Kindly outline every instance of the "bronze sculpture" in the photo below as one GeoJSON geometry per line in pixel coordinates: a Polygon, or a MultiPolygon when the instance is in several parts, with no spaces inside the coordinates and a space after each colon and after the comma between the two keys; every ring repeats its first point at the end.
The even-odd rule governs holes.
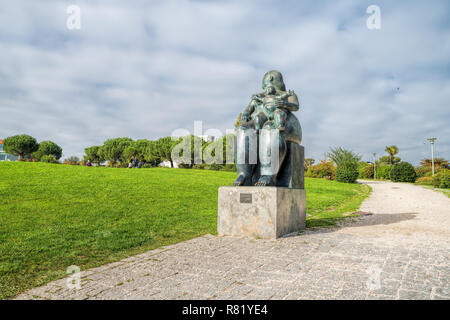
{"type": "Polygon", "coordinates": [[[236,144],[236,163],[238,176],[232,186],[276,186],[303,189],[303,147],[300,146],[302,135],[300,123],[292,112],[299,110],[298,96],[292,91],[287,91],[280,71],[271,70],[264,75],[262,85],[264,92],[253,96],[249,104],[242,113],[241,122],[237,129],[236,144]],[[257,161],[251,161],[251,150],[257,150],[257,161]],[[276,153],[273,152],[275,146],[276,153]]]}

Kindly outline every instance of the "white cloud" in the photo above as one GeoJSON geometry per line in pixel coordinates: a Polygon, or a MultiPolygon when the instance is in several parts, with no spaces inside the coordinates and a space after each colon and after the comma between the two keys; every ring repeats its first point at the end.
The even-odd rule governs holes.
{"type": "Polygon", "coordinates": [[[259,90],[263,73],[274,68],[282,71],[288,88],[294,89],[300,96],[302,108],[297,114],[301,121],[307,156],[321,158],[330,146],[344,146],[362,154],[370,161],[372,151],[382,155],[385,145],[396,144],[403,159],[416,163],[428,153],[429,146],[423,144],[428,136],[438,136],[436,147],[438,156],[450,158],[449,108],[450,88],[448,61],[450,54],[448,13],[449,5],[444,1],[436,1],[431,5],[420,2],[396,3],[380,1],[382,23],[381,30],[371,31],[366,28],[366,7],[370,4],[353,1],[324,3],[289,1],[163,1],[159,2],[91,1],[2,2],[0,8],[0,137],[26,132],[41,140],[52,139],[63,147],[65,155],[82,155],[84,148],[112,137],[153,138],[170,135],[177,128],[193,129],[194,120],[204,120],[204,128],[231,129],[238,114],[246,105],[251,95],[259,90]],[[82,21],[81,30],[67,30],[65,6],[76,3],[81,9],[82,21]]]}

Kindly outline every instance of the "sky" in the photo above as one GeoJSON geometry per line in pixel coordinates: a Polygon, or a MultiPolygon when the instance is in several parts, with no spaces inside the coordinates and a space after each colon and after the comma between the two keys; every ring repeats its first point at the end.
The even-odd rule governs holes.
{"type": "Polygon", "coordinates": [[[435,156],[450,159],[450,1],[440,1],[228,1],[165,1],[23,0],[0,0],[0,138],[25,133],[34,136],[38,141],[51,140],[63,147],[63,157],[82,156],[86,147],[101,144],[108,138],[158,139],[184,127],[193,133],[194,121],[202,121],[203,130],[214,129],[223,132],[233,128],[238,115],[247,105],[252,95],[262,91],[261,84],[264,73],[270,70],[279,70],[283,75],[287,89],[295,90],[300,102],[300,110],[295,113],[301,123],[306,156],[320,160],[331,147],[344,147],[360,154],[365,161],[372,161],[372,152],[382,157],[386,145],[397,145],[401,159],[418,165],[421,159],[431,157],[430,146],[426,138],[436,137],[435,156]],[[371,15],[366,12],[368,5],[377,5],[380,9],[380,29],[368,29],[366,22],[371,15]],[[68,29],[69,5],[77,5],[80,9],[80,29],[68,29]]]}

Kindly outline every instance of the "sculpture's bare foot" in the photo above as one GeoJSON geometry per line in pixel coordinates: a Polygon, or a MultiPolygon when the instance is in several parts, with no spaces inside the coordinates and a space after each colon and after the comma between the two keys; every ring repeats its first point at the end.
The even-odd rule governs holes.
{"type": "Polygon", "coordinates": [[[245,176],[242,174],[238,176],[233,184],[233,186],[242,186],[244,184],[245,180],[245,176]]]}
{"type": "Polygon", "coordinates": [[[274,182],[272,176],[268,175],[264,175],[259,178],[259,179],[255,184],[255,186],[270,186],[274,185],[274,182]]]}

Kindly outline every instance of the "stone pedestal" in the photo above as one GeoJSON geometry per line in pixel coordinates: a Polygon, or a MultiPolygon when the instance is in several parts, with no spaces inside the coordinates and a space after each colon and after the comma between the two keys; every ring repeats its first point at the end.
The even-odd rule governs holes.
{"type": "Polygon", "coordinates": [[[306,208],[306,193],[304,189],[295,189],[279,187],[220,187],[218,197],[218,234],[223,235],[246,236],[268,239],[274,239],[287,234],[298,231],[305,228],[306,208]]]}

